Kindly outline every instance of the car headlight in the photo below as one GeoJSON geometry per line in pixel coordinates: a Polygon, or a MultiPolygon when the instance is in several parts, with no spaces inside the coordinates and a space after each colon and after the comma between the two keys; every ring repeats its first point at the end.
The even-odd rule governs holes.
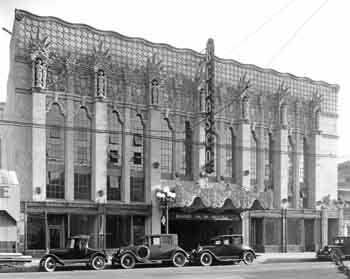
{"type": "Polygon", "coordinates": [[[203,249],[200,245],[199,247],[198,245],[197,252],[201,252],[203,249]]]}

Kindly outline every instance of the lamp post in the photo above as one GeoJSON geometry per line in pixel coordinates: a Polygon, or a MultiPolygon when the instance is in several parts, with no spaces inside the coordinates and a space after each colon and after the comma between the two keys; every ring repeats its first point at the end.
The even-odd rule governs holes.
{"type": "Polygon", "coordinates": [[[156,193],[156,197],[158,200],[160,204],[160,208],[165,208],[166,220],[166,234],[170,233],[169,232],[169,204],[175,201],[176,195],[176,193],[171,191],[170,191],[169,187],[164,187],[164,189],[158,190],[156,193]]]}

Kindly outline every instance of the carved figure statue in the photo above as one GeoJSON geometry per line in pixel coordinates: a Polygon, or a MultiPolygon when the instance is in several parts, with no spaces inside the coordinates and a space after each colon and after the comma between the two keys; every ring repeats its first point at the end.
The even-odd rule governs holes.
{"type": "Polygon", "coordinates": [[[151,82],[151,104],[158,104],[159,102],[159,84],[157,80],[155,79],[154,78],[151,82]]]}
{"type": "Polygon", "coordinates": [[[104,71],[100,69],[97,73],[97,96],[100,97],[104,97],[105,95],[105,76],[104,71]]]}
{"type": "Polygon", "coordinates": [[[43,84],[44,68],[42,59],[38,58],[35,60],[34,71],[35,71],[34,78],[34,86],[37,87],[42,88],[43,86],[43,84]]]}
{"type": "Polygon", "coordinates": [[[249,120],[249,100],[248,96],[244,96],[246,97],[243,97],[242,102],[242,118],[245,120],[249,120]]]}

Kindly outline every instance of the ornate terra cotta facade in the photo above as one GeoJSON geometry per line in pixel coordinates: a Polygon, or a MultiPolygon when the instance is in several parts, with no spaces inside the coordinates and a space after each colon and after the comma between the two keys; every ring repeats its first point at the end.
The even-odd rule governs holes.
{"type": "Polygon", "coordinates": [[[214,70],[211,103],[214,112],[211,116],[212,122],[213,171],[205,176],[205,133],[204,118],[207,111],[205,78],[207,73],[205,55],[189,49],[179,49],[166,44],[156,44],[140,38],[130,38],[115,32],[98,30],[83,24],[73,24],[54,17],[41,17],[22,10],[16,10],[11,44],[9,81],[5,117],[14,122],[27,123],[19,126],[9,125],[5,147],[11,154],[7,168],[16,170],[21,184],[22,218],[25,230],[20,232],[22,248],[33,251],[61,245],[66,237],[83,230],[93,236],[94,245],[109,248],[136,242],[143,233],[158,233],[162,230],[160,209],[154,193],[157,189],[168,186],[178,195],[170,211],[170,229],[179,234],[180,243],[190,243],[182,224],[215,223],[216,230],[202,235],[199,239],[205,240],[214,233],[243,232],[245,242],[264,250],[313,250],[326,241],[328,225],[337,226],[337,213],[321,214],[316,208],[316,201],[329,194],[336,198],[337,85],[262,68],[212,56],[214,70]],[[285,217],[285,227],[299,229],[281,237],[281,221],[285,217]],[[32,236],[41,232],[44,242],[37,244],[32,236]],[[195,209],[189,216],[182,215],[192,205],[195,209]],[[281,209],[281,204],[288,205],[288,214],[281,209]],[[319,227],[323,228],[323,235],[319,235],[319,227]],[[214,210],[222,208],[224,214],[214,210]]]}

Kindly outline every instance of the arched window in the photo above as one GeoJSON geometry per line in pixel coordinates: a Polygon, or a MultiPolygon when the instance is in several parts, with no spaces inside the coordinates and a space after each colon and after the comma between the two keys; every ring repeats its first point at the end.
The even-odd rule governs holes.
{"type": "Polygon", "coordinates": [[[122,155],[123,145],[122,138],[123,140],[122,131],[122,124],[120,121],[118,114],[114,111],[110,111],[108,115],[108,125],[109,129],[108,146],[107,169],[107,200],[121,200],[121,187],[122,165],[122,155]]]}
{"type": "Polygon", "coordinates": [[[132,139],[131,146],[132,146],[131,150],[132,154],[131,153],[130,170],[130,197],[131,201],[136,201],[141,202],[145,201],[145,181],[144,176],[145,178],[144,165],[144,127],[140,116],[133,113],[131,121],[131,127],[132,139]]]}
{"type": "Polygon", "coordinates": [[[222,159],[223,176],[231,180],[231,182],[234,182],[235,166],[235,152],[236,140],[235,136],[231,127],[227,126],[226,125],[224,132],[223,143],[220,147],[222,151],[221,155],[222,159]]]}
{"type": "Polygon", "coordinates": [[[264,159],[265,163],[264,174],[264,184],[265,190],[269,189],[273,189],[273,145],[272,136],[266,128],[264,131],[264,159]]]}
{"type": "Polygon", "coordinates": [[[299,162],[299,175],[300,195],[301,203],[303,208],[307,208],[308,206],[308,198],[307,200],[308,192],[307,178],[308,174],[307,161],[308,156],[307,151],[308,153],[308,147],[306,139],[303,135],[301,135],[300,144],[302,145],[300,148],[301,152],[299,162]]]}
{"type": "Polygon", "coordinates": [[[173,133],[169,124],[168,119],[163,119],[161,122],[161,165],[161,175],[163,179],[170,179],[172,178],[172,174],[173,148],[173,133]]]}
{"type": "Polygon", "coordinates": [[[292,139],[289,135],[288,140],[288,148],[287,152],[288,156],[288,197],[292,197],[294,194],[294,166],[293,162],[294,152],[294,148],[292,140],[292,139]]]}
{"type": "Polygon", "coordinates": [[[46,197],[49,199],[64,199],[65,180],[64,169],[64,117],[60,110],[59,106],[57,104],[53,104],[50,110],[47,114],[46,119],[46,123],[47,127],[46,132],[46,164],[47,168],[46,189],[46,197]]]}
{"type": "Polygon", "coordinates": [[[180,134],[181,136],[179,140],[177,140],[178,147],[177,148],[177,153],[179,156],[179,167],[178,171],[180,176],[190,178],[192,177],[192,131],[191,126],[189,121],[185,121],[180,127],[180,134]]]}
{"type": "Polygon", "coordinates": [[[257,145],[257,140],[255,132],[252,131],[251,134],[251,139],[250,158],[250,178],[251,188],[256,187],[257,183],[257,145]]]}
{"type": "Polygon", "coordinates": [[[88,115],[86,109],[82,107],[79,110],[74,119],[74,199],[81,200],[90,200],[91,198],[91,135],[91,120],[88,115]]]}

